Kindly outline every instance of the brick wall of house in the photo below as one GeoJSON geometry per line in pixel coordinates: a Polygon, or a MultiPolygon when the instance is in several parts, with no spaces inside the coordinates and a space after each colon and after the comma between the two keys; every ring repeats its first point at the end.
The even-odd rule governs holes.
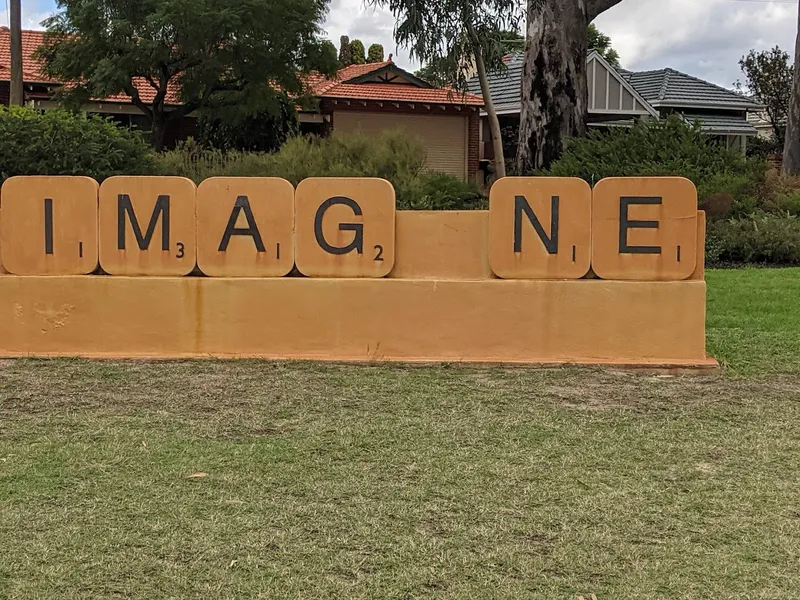
{"type": "Polygon", "coordinates": [[[481,121],[479,113],[475,112],[469,115],[468,128],[468,148],[467,152],[468,162],[468,181],[476,182],[477,175],[479,163],[480,147],[480,127],[481,121]]]}
{"type": "Polygon", "coordinates": [[[0,81],[0,105],[8,106],[10,103],[10,81],[0,81]]]}

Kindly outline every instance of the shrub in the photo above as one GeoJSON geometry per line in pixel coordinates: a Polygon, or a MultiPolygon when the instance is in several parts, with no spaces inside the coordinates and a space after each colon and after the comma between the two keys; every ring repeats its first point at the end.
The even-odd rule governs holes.
{"type": "Polygon", "coordinates": [[[404,189],[396,190],[397,196],[398,208],[406,210],[471,210],[488,208],[488,201],[481,193],[477,186],[458,179],[449,174],[434,172],[423,172],[404,189]]]}
{"type": "Polygon", "coordinates": [[[757,136],[749,139],[747,145],[747,156],[765,158],[776,155],[782,155],[783,151],[783,142],[778,139],[774,134],[766,138],[757,136]]]}
{"type": "Polygon", "coordinates": [[[724,220],[709,223],[707,233],[706,258],[710,266],[722,264],[745,264],[780,265],[785,266],[800,265],[800,219],[792,216],[782,216],[762,214],[749,218],[724,220]]]}
{"type": "Polygon", "coordinates": [[[86,175],[101,181],[110,176],[124,174],[152,174],[155,168],[155,155],[139,133],[119,126],[107,119],[59,110],[40,112],[20,107],[0,108],[0,176],[4,179],[18,175],[86,175]]]}
{"type": "Polygon", "coordinates": [[[601,178],[616,176],[684,176],[695,183],[701,203],[710,200],[719,206],[720,194],[728,196],[731,214],[735,216],[749,214],[758,205],[757,186],[764,180],[766,166],[763,161],[755,159],[748,161],[739,152],[725,148],[700,131],[699,124],[688,126],[675,115],[663,120],[649,120],[629,128],[612,128],[607,131],[593,130],[586,137],[569,140],[562,158],[553,164],[550,173],[555,176],[569,176],[580,177],[593,184],[601,178]]]}
{"type": "Polygon", "coordinates": [[[178,149],[159,155],[159,173],[166,175],[177,175],[191,178],[197,183],[211,176],[270,176],[283,177],[296,185],[305,178],[318,176],[339,177],[379,177],[389,180],[395,188],[398,207],[402,209],[463,209],[486,208],[486,200],[475,186],[443,173],[432,173],[425,170],[425,152],[419,140],[397,131],[385,131],[373,136],[334,133],[328,139],[309,136],[291,138],[277,153],[231,152],[204,148],[192,141],[182,144],[178,149]]]}

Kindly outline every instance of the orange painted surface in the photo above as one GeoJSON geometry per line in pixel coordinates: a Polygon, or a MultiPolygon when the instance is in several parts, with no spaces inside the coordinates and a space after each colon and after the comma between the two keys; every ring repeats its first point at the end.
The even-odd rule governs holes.
{"type": "Polygon", "coordinates": [[[392,185],[386,180],[371,178],[308,178],[299,183],[295,195],[295,255],[296,265],[300,272],[309,277],[353,277],[376,278],[385,277],[393,269],[395,258],[395,194],[392,185]]]}
{"type": "Polygon", "coordinates": [[[364,361],[375,360],[514,362],[606,362],[630,364],[698,363],[705,360],[705,283],[701,281],[662,282],[572,281],[454,281],[282,278],[144,278],[87,276],[65,277],[5,277],[0,278],[0,355],[62,355],[156,357],[185,356],[243,356],[364,361]]]}
{"type": "Polygon", "coordinates": [[[179,276],[188,274],[194,269],[196,258],[195,185],[191,180],[179,177],[148,177],[120,176],[106,179],[100,187],[99,199],[99,250],[100,264],[104,271],[112,275],[161,276],[179,276]],[[119,225],[120,213],[124,219],[124,249],[120,249],[119,225]],[[128,206],[133,210],[138,227],[139,239],[136,233],[128,206]],[[151,236],[144,250],[140,248],[140,242],[146,242],[148,232],[151,236]],[[168,226],[168,237],[164,237],[164,226],[168,226]]]}
{"type": "Polygon", "coordinates": [[[8,178],[3,185],[0,201],[0,246],[3,264],[9,272],[19,275],[75,275],[92,273],[98,265],[98,183],[89,177],[28,176],[8,178]]]}
{"type": "Polygon", "coordinates": [[[398,249],[394,268],[388,277],[402,279],[481,280],[493,279],[488,260],[488,211],[398,211],[396,215],[396,241],[398,249]]]}
{"type": "Polygon", "coordinates": [[[704,281],[705,277],[705,260],[706,222],[706,215],[704,211],[697,211],[697,223],[696,262],[694,271],[689,279],[697,281],[704,281]]]}
{"type": "Polygon", "coordinates": [[[589,271],[591,256],[591,214],[592,190],[584,180],[574,178],[524,177],[507,177],[496,182],[491,188],[489,216],[489,261],[493,272],[499,277],[506,279],[579,279],[589,271]],[[538,222],[540,232],[535,227],[534,222],[538,222]],[[557,222],[557,232],[552,228],[557,222]]]}
{"type": "Polygon", "coordinates": [[[608,178],[597,183],[593,191],[592,214],[592,268],[600,278],[610,280],[670,281],[688,279],[695,270],[697,251],[697,193],[694,184],[687,179],[676,177],[655,177],[651,178],[608,178]],[[630,198],[630,204],[625,211],[629,226],[621,235],[622,198],[630,198]]]}
{"type": "Polygon", "coordinates": [[[214,177],[203,181],[197,188],[197,260],[200,270],[209,277],[279,277],[288,274],[294,266],[294,188],[288,181],[278,178],[214,177]]]}

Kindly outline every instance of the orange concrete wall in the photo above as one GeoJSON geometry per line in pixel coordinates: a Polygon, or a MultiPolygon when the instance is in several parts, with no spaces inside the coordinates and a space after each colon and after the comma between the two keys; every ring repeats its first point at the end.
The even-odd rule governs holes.
{"type": "Polygon", "coordinates": [[[488,211],[399,211],[396,216],[396,244],[400,250],[397,254],[394,268],[388,276],[392,278],[409,279],[474,280],[494,278],[488,262],[488,211]]]}
{"type": "Polygon", "coordinates": [[[0,276],[0,355],[171,356],[242,356],[347,360],[555,362],[705,365],[704,213],[698,211],[694,185],[682,178],[604,179],[592,190],[580,179],[508,178],[494,184],[488,211],[396,211],[393,186],[380,179],[322,178],[304,180],[295,191],[286,180],[270,178],[211,178],[197,187],[187,179],[172,177],[112,177],[99,186],[87,178],[9,178],[0,192],[0,263],[13,273],[0,276]],[[207,277],[185,277],[197,268],[207,277]],[[98,264],[106,275],[89,275],[98,264]],[[591,268],[599,278],[584,278],[591,268]]]}
{"type": "Polygon", "coordinates": [[[453,281],[284,278],[273,279],[78,277],[0,277],[0,355],[171,356],[241,356],[341,360],[500,361],[519,362],[616,362],[645,364],[700,363],[705,359],[705,283],[701,281],[667,282],[553,281],[453,281]]]}

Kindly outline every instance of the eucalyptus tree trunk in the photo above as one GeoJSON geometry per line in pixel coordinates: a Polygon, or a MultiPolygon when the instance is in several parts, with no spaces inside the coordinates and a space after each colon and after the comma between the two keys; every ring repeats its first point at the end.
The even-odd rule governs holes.
{"type": "Polygon", "coordinates": [[[490,131],[494,156],[494,168],[496,180],[506,176],[506,169],[504,152],[500,126],[498,116],[494,107],[493,100],[491,96],[487,72],[482,54],[478,50],[475,54],[476,64],[481,90],[485,105],[490,131]]]}
{"type": "Polygon", "coordinates": [[[789,108],[788,121],[784,146],[783,163],[783,173],[789,175],[800,175],[800,5],[798,11],[798,29],[795,52],[793,84],[789,108]]]}
{"type": "Polygon", "coordinates": [[[467,28],[471,43],[480,86],[489,125],[494,155],[494,168],[496,180],[506,176],[505,158],[498,116],[496,112],[490,90],[488,75],[480,41],[473,27],[468,23],[467,28]]]}
{"type": "Polygon", "coordinates": [[[565,139],[585,134],[588,106],[588,95],[586,62],[588,47],[587,25],[597,16],[622,0],[527,0],[527,21],[517,162],[517,174],[524,175],[535,169],[547,169],[561,154],[565,139]]]}

